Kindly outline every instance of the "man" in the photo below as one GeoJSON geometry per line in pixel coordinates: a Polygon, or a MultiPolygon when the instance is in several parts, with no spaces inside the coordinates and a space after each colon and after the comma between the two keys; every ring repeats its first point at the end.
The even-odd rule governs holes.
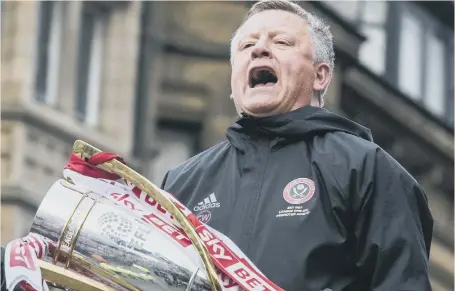
{"type": "Polygon", "coordinates": [[[331,33],[321,20],[295,4],[284,0],[271,0],[256,3],[250,10],[245,21],[234,35],[231,48],[232,54],[232,98],[241,118],[227,130],[227,140],[207,150],[168,172],[161,187],[174,195],[197,214],[200,219],[231,238],[268,278],[287,291],[303,290],[364,291],[431,290],[428,274],[428,260],[432,234],[433,222],[424,192],[413,178],[389,155],[372,141],[369,130],[322,108],[324,94],[329,84],[334,67],[334,53],[331,33]]]}

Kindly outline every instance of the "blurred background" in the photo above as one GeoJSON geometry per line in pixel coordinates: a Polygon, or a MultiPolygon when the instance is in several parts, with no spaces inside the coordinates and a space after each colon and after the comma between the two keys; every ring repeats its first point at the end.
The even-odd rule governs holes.
{"type": "MultiPolygon", "coordinates": [[[[167,170],[225,138],[225,130],[237,117],[230,99],[229,41],[253,1],[180,2],[98,1],[94,2],[68,1],[1,1],[1,245],[26,234],[39,204],[51,184],[59,178],[76,139],[82,139],[104,150],[121,154],[131,166],[159,185],[167,170]]],[[[309,1],[298,3],[304,8],[319,15],[331,26],[336,46],[336,70],[326,99],[328,109],[370,128],[376,142],[394,156],[421,184],[426,191],[435,221],[430,270],[434,291],[454,290],[454,168],[454,46],[454,2],[309,1]]]]}

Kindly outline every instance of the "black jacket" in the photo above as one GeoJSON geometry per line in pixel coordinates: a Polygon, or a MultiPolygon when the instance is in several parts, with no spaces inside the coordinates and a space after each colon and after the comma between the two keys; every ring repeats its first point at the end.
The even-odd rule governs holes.
{"type": "Polygon", "coordinates": [[[320,108],[305,107],[283,115],[264,118],[243,117],[227,130],[227,140],[201,153],[168,172],[161,187],[173,194],[205,222],[231,238],[268,278],[286,290],[303,290],[364,291],[431,290],[428,272],[428,260],[432,234],[433,222],[424,192],[413,177],[389,155],[373,142],[369,130],[355,123],[320,108]]]}

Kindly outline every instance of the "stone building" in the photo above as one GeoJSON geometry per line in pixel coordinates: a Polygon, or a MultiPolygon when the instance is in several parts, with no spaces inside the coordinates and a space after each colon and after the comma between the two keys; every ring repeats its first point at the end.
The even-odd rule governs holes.
{"type": "MultiPolygon", "coordinates": [[[[230,98],[229,40],[252,2],[156,2],[6,1],[1,1],[1,202],[1,244],[26,234],[35,212],[48,187],[60,176],[75,140],[82,139],[104,150],[119,153],[136,169],[156,183],[160,182],[166,170],[224,138],[225,129],[236,117],[230,98]]],[[[425,187],[435,220],[434,237],[431,254],[431,271],[433,288],[437,291],[453,290],[453,196],[454,190],[453,77],[453,2],[341,2],[300,2],[303,7],[320,15],[330,24],[335,37],[337,59],[335,75],[327,96],[327,108],[371,128],[377,143],[393,155],[425,187]]]]}

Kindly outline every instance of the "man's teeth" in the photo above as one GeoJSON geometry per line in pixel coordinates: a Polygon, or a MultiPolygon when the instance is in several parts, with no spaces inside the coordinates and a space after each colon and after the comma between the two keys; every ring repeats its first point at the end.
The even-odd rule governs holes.
{"type": "Polygon", "coordinates": [[[254,86],[255,88],[258,87],[269,86],[273,86],[277,83],[269,82],[265,84],[264,83],[260,83],[254,86]]]}

